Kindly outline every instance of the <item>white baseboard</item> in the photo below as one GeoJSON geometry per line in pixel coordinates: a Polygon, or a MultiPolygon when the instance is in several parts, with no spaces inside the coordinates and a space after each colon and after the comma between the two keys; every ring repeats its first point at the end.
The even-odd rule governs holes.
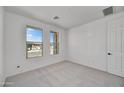
{"type": "Polygon", "coordinates": [[[7,78],[3,77],[0,83],[0,87],[4,87],[5,83],[5,79],[7,78]]]}
{"type": "Polygon", "coordinates": [[[68,61],[79,64],[85,66],[95,69],[102,71],[107,72],[107,70],[96,67],[91,65],[85,64],[84,63],[79,61],[80,60],[68,59],[68,61]]]}
{"type": "Polygon", "coordinates": [[[44,67],[57,63],[58,63],[65,60],[66,59],[62,59],[60,60],[54,61],[48,64],[47,64],[40,66],[30,69],[26,70],[21,72],[15,73],[8,75],[4,76],[7,77],[5,78],[17,75],[23,73],[34,70],[44,67]]]}

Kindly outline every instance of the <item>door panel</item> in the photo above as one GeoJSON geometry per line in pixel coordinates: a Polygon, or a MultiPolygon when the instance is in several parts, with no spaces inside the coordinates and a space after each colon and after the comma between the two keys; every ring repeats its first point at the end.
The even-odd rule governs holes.
{"type": "Polygon", "coordinates": [[[117,19],[119,20],[114,20],[108,23],[108,52],[112,53],[110,54],[112,55],[108,55],[108,72],[118,75],[120,75],[121,77],[122,73],[122,28],[123,20],[121,19],[117,19]]]}
{"type": "Polygon", "coordinates": [[[122,26],[122,71],[123,73],[122,73],[124,77],[124,20],[122,23],[123,23],[122,26]]]}

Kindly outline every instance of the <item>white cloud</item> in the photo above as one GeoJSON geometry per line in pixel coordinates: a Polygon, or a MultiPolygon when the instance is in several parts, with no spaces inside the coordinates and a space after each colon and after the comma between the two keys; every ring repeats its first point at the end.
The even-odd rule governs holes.
{"type": "Polygon", "coordinates": [[[32,34],[28,34],[28,37],[32,37],[32,34]]]}

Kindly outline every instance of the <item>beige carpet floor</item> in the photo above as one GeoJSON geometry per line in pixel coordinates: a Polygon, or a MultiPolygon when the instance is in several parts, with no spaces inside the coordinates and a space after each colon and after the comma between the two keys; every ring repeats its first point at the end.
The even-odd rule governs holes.
{"type": "Polygon", "coordinates": [[[124,85],[124,78],[122,78],[118,76],[110,74],[106,72],[101,71],[94,69],[81,65],[74,63],[66,61],[58,63],[45,67],[39,69],[27,72],[17,75],[10,77],[9,76],[6,80],[5,87],[123,87],[124,85]]]}

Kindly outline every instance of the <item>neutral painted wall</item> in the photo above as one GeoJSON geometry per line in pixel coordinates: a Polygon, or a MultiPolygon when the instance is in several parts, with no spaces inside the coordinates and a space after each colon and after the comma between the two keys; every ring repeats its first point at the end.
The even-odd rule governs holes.
{"type": "Polygon", "coordinates": [[[3,15],[4,17],[4,12],[3,7],[0,7],[0,86],[3,86],[4,78],[4,61],[3,56],[4,58],[3,53],[3,40],[4,30],[3,32],[4,28],[3,26],[4,22],[4,18],[3,15]]]}
{"type": "Polygon", "coordinates": [[[66,46],[65,43],[66,40],[67,42],[65,35],[65,31],[61,29],[51,25],[45,24],[30,18],[15,14],[7,12],[5,14],[5,52],[4,50],[5,54],[6,70],[6,76],[9,76],[21,73],[27,71],[35,69],[41,67],[49,65],[54,63],[59,62],[63,60],[65,60],[65,51],[64,51],[66,46]],[[26,44],[25,29],[26,25],[30,25],[38,27],[43,29],[44,34],[43,41],[43,46],[44,44],[43,51],[43,57],[39,57],[35,58],[26,59],[26,44]],[[60,36],[60,53],[58,55],[50,56],[49,49],[49,31],[52,31],[50,30],[54,31],[58,31],[60,36]],[[17,67],[18,65],[21,66],[19,69],[17,67]]]}
{"type": "Polygon", "coordinates": [[[118,14],[112,15],[96,21],[83,25],[79,26],[80,27],[73,28],[68,31],[68,60],[84,65],[98,69],[105,71],[107,71],[107,23],[112,20],[115,20],[119,18],[124,16],[124,13],[120,13],[118,14]]]}

